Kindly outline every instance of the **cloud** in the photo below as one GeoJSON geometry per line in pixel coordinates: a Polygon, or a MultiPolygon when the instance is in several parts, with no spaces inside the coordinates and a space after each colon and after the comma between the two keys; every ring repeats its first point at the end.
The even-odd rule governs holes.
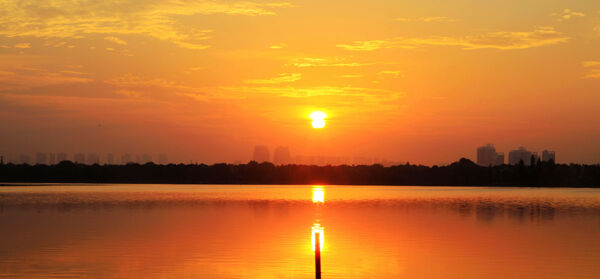
{"type": "Polygon", "coordinates": [[[116,89],[116,93],[120,94],[127,97],[146,97],[168,101],[172,100],[172,96],[180,96],[192,98],[198,100],[206,100],[212,97],[205,88],[201,88],[182,84],[175,81],[159,78],[149,78],[132,74],[126,74],[121,76],[115,77],[104,81],[105,84],[113,85],[116,89]]]}
{"type": "Polygon", "coordinates": [[[29,89],[33,88],[60,84],[79,83],[84,83],[93,82],[94,80],[85,74],[80,72],[76,72],[68,70],[64,70],[54,71],[31,67],[19,67],[21,68],[16,68],[9,71],[0,70],[0,92],[8,91],[29,89]]]}
{"type": "Polygon", "coordinates": [[[287,44],[283,43],[275,45],[272,45],[268,48],[273,49],[281,49],[287,47],[287,44]]]}
{"type": "Polygon", "coordinates": [[[512,32],[508,32],[504,31],[487,33],[482,35],[461,37],[457,38],[453,37],[447,37],[405,38],[401,37],[387,40],[357,41],[350,44],[338,44],[337,47],[352,51],[369,51],[387,48],[403,48],[412,49],[429,46],[447,46],[460,47],[465,50],[484,49],[493,49],[506,50],[525,49],[567,42],[570,38],[563,33],[557,31],[552,27],[538,27],[534,31],[512,32]]]}
{"type": "Polygon", "coordinates": [[[591,69],[584,77],[584,78],[593,79],[600,79],[600,69],[591,69]]]}
{"type": "Polygon", "coordinates": [[[286,64],[286,66],[303,67],[357,67],[362,66],[373,65],[377,63],[368,63],[350,62],[343,58],[334,57],[330,58],[315,58],[305,57],[303,58],[295,58],[292,63],[286,64]]]}
{"type": "Polygon", "coordinates": [[[247,98],[251,96],[258,97],[265,95],[269,97],[289,98],[295,100],[294,102],[308,102],[312,103],[316,101],[323,106],[335,107],[333,106],[371,111],[375,110],[379,111],[386,110],[397,111],[397,108],[402,105],[402,101],[405,96],[403,92],[382,89],[346,86],[314,86],[306,87],[284,86],[244,86],[240,87],[221,87],[221,95],[233,98],[247,98]]]}
{"type": "Polygon", "coordinates": [[[401,78],[405,76],[403,75],[401,71],[386,70],[378,72],[378,75],[383,76],[389,76],[395,78],[401,78]]]}
{"type": "Polygon", "coordinates": [[[349,74],[345,75],[342,75],[339,77],[344,78],[359,78],[364,77],[364,75],[358,74],[349,74]]]}
{"type": "Polygon", "coordinates": [[[404,22],[423,22],[427,23],[434,22],[454,22],[458,20],[451,18],[443,16],[438,16],[440,17],[430,17],[410,18],[398,18],[394,19],[397,21],[404,22]]]}
{"type": "Polygon", "coordinates": [[[293,82],[297,81],[301,79],[302,74],[298,73],[294,73],[290,74],[283,73],[276,77],[268,79],[260,79],[246,80],[245,83],[254,84],[276,84],[293,82]]]}
{"type": "Polygon", "coordinates": [[[578,12],[573,11],[569,9],[565,9],[560,13],[554,13],[551,15],[557,18],[556,20],[559,21],[565,21],[570,19],[574,17],[584,17],[585,15],[584,13],[578,12]]]}
{"type": "Polygon", "coordinates": [[[9,16],[0,16],[0,36],[11,37],[66,38],[82,38],[92,34],[121,35],[140,35],[171,42],[183,48],[194,49],[205,49],[209,46],[201,42],[209,38],[207,34],[210,30],[199,29],[177,21],[183,16],[219,14],[252,16],[275,15],[274,9],[293,6],[287,2],[273,3],[258,3],[246,1],[234,2],[228,2],[188,0],[167,0],[163,1],[153,0],[92,1],[36,0],[8,0],[0,2],[0,11],[9,16]]]}
{"type": "Polygon", "coordinates": [[[289,86],[279,87],[270,87],[260,86],[258,87],[222,87],[225,89],[232,91],[250,93],[266,94],[294,98],[301,98],[323,96],[329,96],[348,97],[352,96],[357,97],[381,97],[391,95],[398,96],[402,96],[405,94],[398,92],[389,90],[346,86],[341,87],[333,86],[296,87],[289,86]]]}
{"type": "MultiPolygon", "coordinates": [[[[368,41],[356,41],[350,44],[339,44],[335,46],[353,51],[369,51],[387,48],[398,47],[402,47],[393,41],[389,40],[372,40],[368,41]]],[[[408,47],[411,48],[416,48],[414,47],[408,47]]]]}
{"type": "Polygon", "coordinates": [[[14,45],[14,48],[23,49],[31,48],[31,44],[29,43],[19,43],[14,45]]]}
{"type": "Polygon", "coordinates": [[[108,37],[104,37],[104,39],[121,45],[127,45],[127,42],[124,41],[116,37],[112,36],[106,36],[108,37]]]}
{"type": "Polygon", "coordinates": [[[591,79],[599,79],[600,77],[600,61],[583,61],[582,64],[583,67],[588,69],[587,72],[584,76],[584,78],[591,79]]]}
{"type": "Polygon", "coordinates": [[[583,61],[582,64],[582,66],[586,68],[600,66],[600,61],[583,61]]]}

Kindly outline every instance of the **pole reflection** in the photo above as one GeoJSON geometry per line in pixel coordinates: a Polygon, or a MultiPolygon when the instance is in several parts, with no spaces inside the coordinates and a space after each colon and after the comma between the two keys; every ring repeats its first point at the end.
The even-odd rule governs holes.
{"type": "Polygon", "coordinates": [[[320,251],[323,251],[324,243],[324,229],[320,224],[316,223],[315,223],[312,228],[312,235],[311,239],[312,245],[312,251],[316,251],[316,245],[318,244],[320,248],[320,251]],[[317,244],[317,240],[318,238],[318,242],[317,244]]]}
{"type": "Polygon", "coordinates": [[[324,197],[324,189],[319,186],[313,186],[312,191],[312,200],[316,207],[315,217],[315,221],[312,227],[311,240],[312,245],[312,249],[315,253],[315,278],[320,279],[321,277],[321,253],[324,247],[324,228],[320,225],[321,205],[323,205],[325,200],[324,197]]]}

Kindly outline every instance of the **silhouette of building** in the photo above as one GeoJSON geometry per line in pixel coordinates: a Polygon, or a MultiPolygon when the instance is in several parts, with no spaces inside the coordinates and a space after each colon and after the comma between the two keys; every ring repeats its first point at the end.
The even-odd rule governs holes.
{"type": "Polygon", "coordinates": [[[528,151],[523,147],[520,147],[516,150],[514,150],[510,151],[509,156],[509,164],[513,165],[517,165],[521,160],[526,165],[531,165],[532,158],[533,156],[533,161],[536,161],[538,157],[537,153],[528,151]]]}
{"type": "Polygon", "coordinates": [[[4,157],[2,156],[0,156],[0,165],[4,165],[4,157]]]}
{"type": "Polygon", "coordinates": [[[166,154],[159,154],[158,157],[158,163],[162,165],[168,164],[168,158],[166,154]]]}
{"type": "Polygon", "coordinates": [[[63,161],[66,161],[67,159],[67,154],[63,152],[59,153],[58,153],[56,157],[57,162],[59,163],[63,161]]]}
{"type": "Polygon", "coordinates": [[[74,153],[73,161],[76,163],[81,163],[81,164],[85,163],[85,155],[81,153],[76,153],[75,155],[74,153]]]}
{"type": "Polygon", "coordinates": [[[28,155],[22,154],[21,154],[19,158],[19,162],[22,164],[30,164],[30,157],[28,155]]]}
{"type": "Polygon", "coordinates": [[[493,144],[488,144],[477,148],[477,164],[483,166],[495,166],[504,164],[504,153],[498,153],[495,148],[493,144]]]}
{"type": "Polygon", "coordinates": [[[132,162],[131,155],[132,154],[127,153],[126,154],[122,154],[121,157],[121,164],[127,164],[132,162]]]}
{"type": "Polygon", "coordinates": [[[114,164],[114,155],[112,153],[108,153],[107,156],[107,158],[106,163],[110,165],[114,164]]]}
{"type": "Polygon", "coordinates": [[[267,147],[262,145],[260,146],[255,146],[253,154],[253,160],[259,163],[265,162],[269,162],[270,160],[270,156],[269,151],[267,147]]]}
{"type": "Polygon", "coordinates": [[[147,163],[152,162],[152,156],[148,154],[142,154],[141,157],[141,162],[139,163],[143,164],[147,163]]]}
{"type": "Polygon", "coordinates": [[[93,165],[94,164],[99,164],[100,162],[100,156],[95,153],[89,153],[87,157],[87,164],[93,165]]]}
{"type": "Polygon", "coordinates": [[[292,158],[290,154],[289,148],[287,147],[286,147],[279,146],[275,148],[273,156],[273,163],[276,165],[287,165],[292,163],[292,158]]]}
{"type": "Polygon", "coordinates": [[[542,161],[551,161],[556,162],[555,155],[555,151],[544,150],[542,153],[542,161]]]}
{"type": "Polygon", "coordinates": [[[47,162],[47,158],[46,154],[41,152],[37,152],[36,155],[36,164],[46,164],[47,162]]]}
{"type": "Polygon", "coordinates": [[[54,153],[49,153],[49,157],[48,164],[51,165],[55,165],[56,163],[56,154],[54,153]]]}

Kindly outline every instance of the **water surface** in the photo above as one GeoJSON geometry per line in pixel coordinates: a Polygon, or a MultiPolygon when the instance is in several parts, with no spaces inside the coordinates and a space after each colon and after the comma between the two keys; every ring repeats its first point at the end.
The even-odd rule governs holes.
{"type": "Polygon", "coordinates": [[[600,278],[600,189],[555,189],[454,187],[315,186],[164,185],[49,185],[0,187],[0,277],[12,278],[75,277],[108,278],[314,278],[313,226],[323,227],[322,262],[323,278],[600,278]]]}

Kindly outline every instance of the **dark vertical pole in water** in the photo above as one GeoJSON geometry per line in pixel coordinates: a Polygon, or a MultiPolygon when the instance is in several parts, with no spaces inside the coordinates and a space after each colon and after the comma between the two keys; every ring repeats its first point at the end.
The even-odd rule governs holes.
{"type": "Polygon", "coordinates": [[[315,234],[315,271],[316,279],[321,279],[321,255],[320,238],[320,234],[321,233],[317,232],[315,234]]]}

